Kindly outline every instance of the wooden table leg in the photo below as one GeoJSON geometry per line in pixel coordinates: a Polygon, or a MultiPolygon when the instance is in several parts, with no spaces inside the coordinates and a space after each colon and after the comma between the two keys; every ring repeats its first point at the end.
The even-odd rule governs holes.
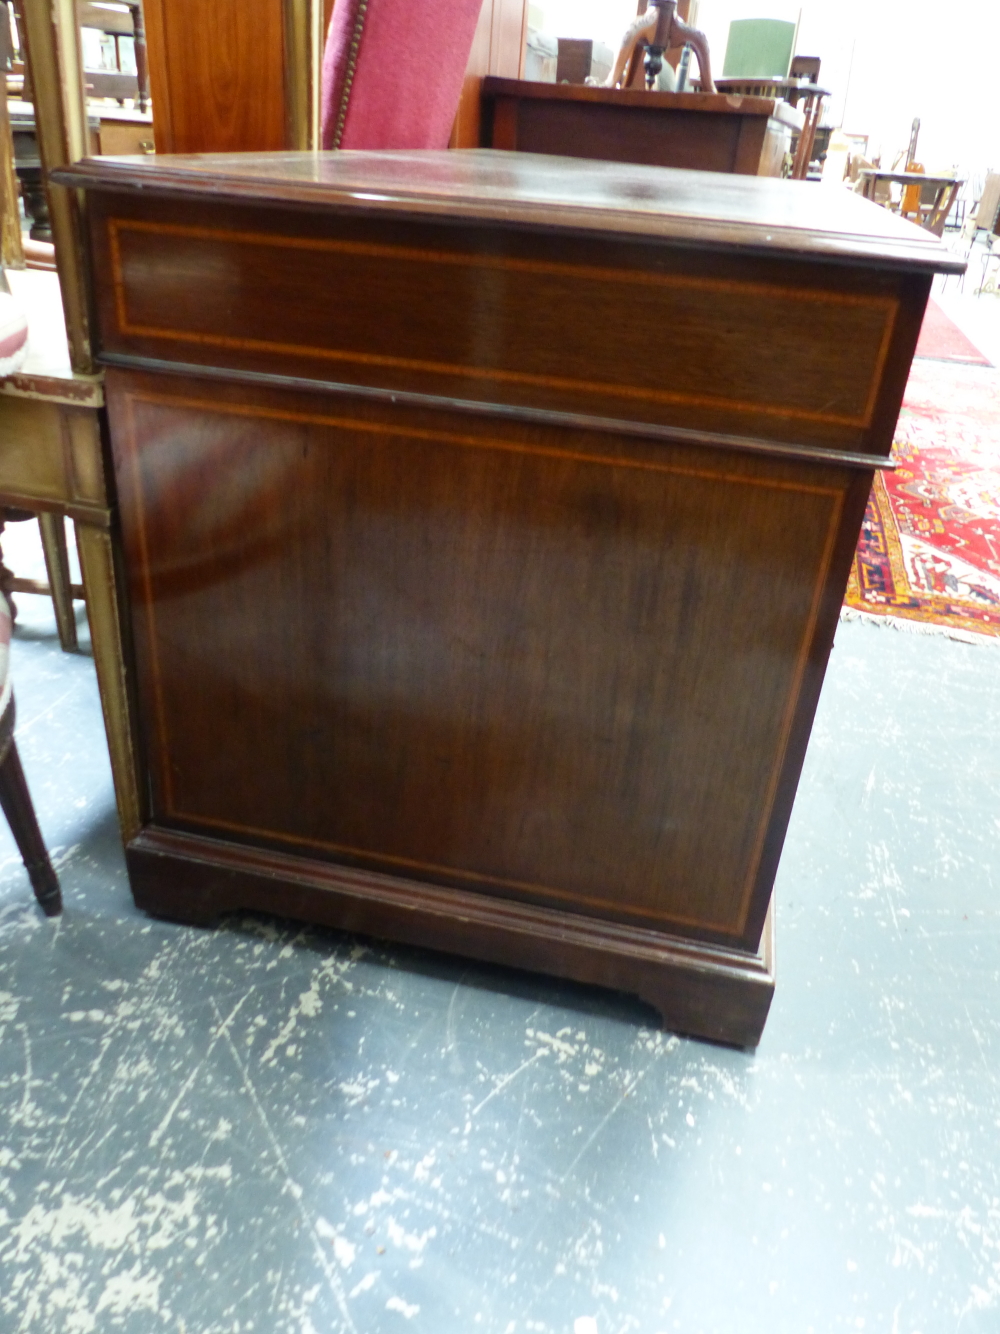
{"type": "Polygon", "coordinates": [[[64,519],[62,515],[43,511],[38,516],[41,538],[60,642],[64,651],[74,651],[78,646],[64,519]]]}
{"type": "MultiPolygon", "coordinates": [[[[823,97],[810,95],[806,99],[805,123],[799,137],[792,174],[793,179],[807,179],[823,97]]],[[[808,94],[807,88],[803,91],[808,94]]]]}
{"type": "Polygon", "coordinates": [[[122,654],[121,584],[116,566],[110,533],[104,529],[77,522],[76,532],[87,605],[95,663],[103,710],[122,836],[126,844],[139,832],[142,820],[135,751],[137,736],[134,724],[125,663],[122,654]]]}

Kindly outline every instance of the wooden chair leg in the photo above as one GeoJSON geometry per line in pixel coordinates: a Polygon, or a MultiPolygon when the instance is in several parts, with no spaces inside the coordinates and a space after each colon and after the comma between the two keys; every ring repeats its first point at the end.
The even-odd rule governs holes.
{"type": "Polygon", "coordinates": [[[74,613],[65,525],[62,515],[42,511],[38,516],[41,538],[60,642],[64,651],[75,651],[78,646],[76,624],[74,613]]]}
{"type": "Polygon", "coordinates": [[[0,804],[7,818],[22,857],[38,902],[47,916],[56,916],[63,910],[60,887],[41,835],[15,743],[11,741],[6,757],[0,764],[0,804]]]}
{"type": "MultiPolygon", "coordinates": [[[[17,608],[12,596],[12,590],[15,576],[11,570],[7,568],[3,562],[2,550],[0,552],[0,591],[6,599],[10,610],[12,622],[16,622],[17,608]]],[[[31,512],[8,506],[3,506],[0,510],[0,535],[4,531],[7,522],[18,522],[35,517],[31,512]]]]}

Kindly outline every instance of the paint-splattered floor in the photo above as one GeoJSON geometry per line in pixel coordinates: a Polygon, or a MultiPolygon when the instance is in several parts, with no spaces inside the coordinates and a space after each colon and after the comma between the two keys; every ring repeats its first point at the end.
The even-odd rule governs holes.
{"type": "Polygon", "coordinates": [[[55,923],[37,913],[6,828],[0,853],[0,1328],[7,1334],[170,1331],[179,1334],[529,1334],[800,1334],[863,1330],[888,1334],[996,1334],[1000,1313],[1000,650],[851,623],[841,626],[778,880],[778,992],[761,1046],[753,1056],[663,1035],[631,1001],[503,971],[250,917],[207,932],[151,921],[132,908],[118,840],[91,659],[60,654],[45,601],[26,597],[13,655],[23,758],[47,840],[57,854],[67,909],[55,923]]]}

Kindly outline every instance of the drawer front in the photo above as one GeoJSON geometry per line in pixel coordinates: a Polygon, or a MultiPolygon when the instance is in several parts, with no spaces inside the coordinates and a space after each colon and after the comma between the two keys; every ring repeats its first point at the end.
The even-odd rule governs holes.
{"type": "Polygon", "coordinates": [[[909,333],[900,318],[901,280],[800,264],[703,256],[643,244],[437,225],[284,214],[250,220],[246,210],[231,208],[193,219],[172,203],[150,219],[136,203],[110,196],[96,210],[98,266],[112,276],[102,301],[100,338],[105,352],[548,409],[885,453],[903,384],[889,385],[888,415],[884,383],[909,333]]]}
{"type": "Polygon", "coordinates": [[[702,450],[655,447],[589,431],[543,430],[451,414],[384,409],[358,400],[112,371],[108,391],[156,824],[318,854],[335,861],[618,920],[734,940],[760,930],[778,854],[867,485],[864,473],[702,450]]]}

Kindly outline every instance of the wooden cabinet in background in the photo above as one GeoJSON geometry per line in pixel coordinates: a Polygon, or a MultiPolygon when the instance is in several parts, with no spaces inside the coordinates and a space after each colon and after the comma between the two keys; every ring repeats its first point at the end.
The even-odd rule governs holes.
{"type": "Polygon", "coordinates": [[[482,81],[482,146],[508,150],[749,175],[779,176],[801,118],[779,99],[759,97],[731,97],[698,93],[664,93],[635,89],[608,88],[488,77],[482,81]]]}

